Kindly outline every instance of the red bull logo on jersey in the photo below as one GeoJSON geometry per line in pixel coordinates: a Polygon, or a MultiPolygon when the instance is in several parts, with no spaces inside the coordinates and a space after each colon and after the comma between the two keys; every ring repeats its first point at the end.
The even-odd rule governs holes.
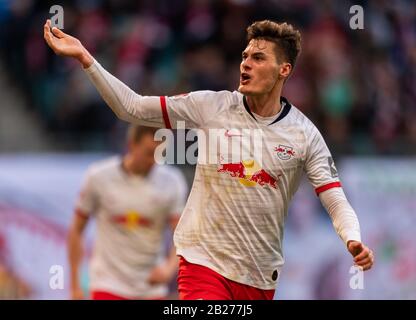
{"type": "Polygon", "coordinates": [[[221,173],[225,173],[229,174],[232,178],[238,178],[240,184],[247,187],[253,187],[259,185],[263,187],[268,186],[277,189],[277,180],[268,173],[263,169],[260,166],[254,159],[250,159],[237,163],[221,164],[217,171],[221,173]]]}
{"type": "Polygon", "coordinates": [[[138,212],[133,210],[130,210],[121,215],[117,215],[112,218],[112,221],[123,226],[128,229],[131,230],[137,229],[140,226],[145,226],[147,227],[151,225],[151,220],[150,220],[142,215],[138,212]]]}
{"type": "Polygon", "coordinates": [[[274,148],[274,150],[279,158],[279,159],[284,160],[288,160],[295,156],[295,150],[294,152],[293,147],[283,145],[279,145],[279,146],[274,148]]]}

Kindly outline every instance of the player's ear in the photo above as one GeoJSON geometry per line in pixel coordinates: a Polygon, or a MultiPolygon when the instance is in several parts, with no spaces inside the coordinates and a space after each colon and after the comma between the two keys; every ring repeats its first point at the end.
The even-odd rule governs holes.
{"type": "Polygon", "coordinates": [[[279,77],[285,79],[290,75],[292,69],[292,65],[290,63],[284,62],[283,63],[279,65],[279,77]]]}

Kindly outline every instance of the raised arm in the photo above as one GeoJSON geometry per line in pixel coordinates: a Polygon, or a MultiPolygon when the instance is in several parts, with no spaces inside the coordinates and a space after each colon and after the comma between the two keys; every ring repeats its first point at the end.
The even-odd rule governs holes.
{"type": "Polygon", "coordinates": [[[78,39],[67,34],[54,26],[51,30],[50,19],[44,24],[44,37],[47,43],[57,55],[69,57],[73,58],[80,62],[91,81],[97,89],[105,101],[112,110],[121,120],[146,126],[159,127],[166,127],[167,112],[166,101],[165,97],[153,96],[151,97],[139,95],[104,69],[91,55],[78,39]]]}
{"type": "Polygon", "coordinates": [[[88,76],[105,101],[112,110],[121,120],[142,125],[156,127],[177,128],[179,121],[183,121],[186,128],[199,128],[215,117],[217,113],[231,105],[236,103],[236,96],[227,91],[216,92],[212,91],[198,91],[183,95],[170,97],[160,96],[142,96],[138,94],[104,69],[91,55],[78,39],[67,34],[55,27],[51,29],[51,21],[47,20],[44,26],[44,37],[47,43],[57,55],[71,57],[80,62],[88,76]]]}

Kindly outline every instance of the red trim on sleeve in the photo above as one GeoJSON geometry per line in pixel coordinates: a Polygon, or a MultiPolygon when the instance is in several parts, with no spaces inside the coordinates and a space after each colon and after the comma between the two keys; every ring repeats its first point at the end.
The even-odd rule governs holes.
{"type": "Polygon", "coordinates": [[[168,112],[167,113],[166,97],[164,96],[160,96],[160,101],[162,112],[163,117],[166,129],[172,129],[169,119],[168,112]]]}
{"type": "Polygon", "coordinates": [[[315,189],[317,196],[321,193],[332,188],[338,187],[342,187],[340,182],[338,181],[336,182],[328,183],[328,184],[321,186],[315,189]]]}

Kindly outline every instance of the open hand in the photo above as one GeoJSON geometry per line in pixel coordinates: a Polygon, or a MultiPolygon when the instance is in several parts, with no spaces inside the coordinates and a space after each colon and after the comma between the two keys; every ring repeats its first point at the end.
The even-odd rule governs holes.
{"type": "Polygon", "coordinates": [[[72,57],[76,59],[82,63],[85,68],[92,64],[93,60],[92,57],[77,38],[71,36],[65,33],[61,30],[55,27],[51,28],[51,22],[48,18],[44,26],[44,38],[47,43],[52,50],[58,55],[72,57]]]}

